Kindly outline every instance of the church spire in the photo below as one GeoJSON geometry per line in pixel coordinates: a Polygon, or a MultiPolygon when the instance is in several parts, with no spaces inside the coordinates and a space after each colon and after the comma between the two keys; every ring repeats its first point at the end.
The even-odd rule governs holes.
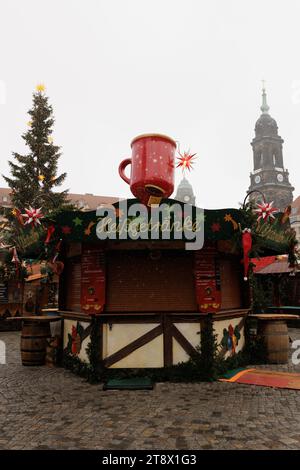
{"type": "Polygon", "coordinates": [[[270,109],[267,103],[266,93],[265,86],[265,82],[263,79],[262,84],[263,84],[262,91],[262,104],[261,108],[260,108],[263,114],[268,114],[269,109],[270,109]]]}

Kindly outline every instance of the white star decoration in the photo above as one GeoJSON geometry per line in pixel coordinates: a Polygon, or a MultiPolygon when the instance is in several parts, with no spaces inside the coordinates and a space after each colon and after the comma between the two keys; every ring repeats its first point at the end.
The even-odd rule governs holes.
{"type": "Polygon", "coordinates": [[[266,221],[270,219],[270,218],[275,219],[274,215],[273,214],[279,211],[275,208],[273,206],[273,201],[269,203],[265,202],[264,202],[260,204],[258,202],[257,207],[257,208],[253,210],[258,214],[258,221],[262,219],[264,221],[266,221]]]}
{"type": "Polygon", "coordinates": [[[41,211],[41,208],[35,209],[31,207],[28,208],[30,209],[26,209],[25,207],[25,214],[22,214],[25,220],[26,218],[25,224],[31,224],[34,226],[40,225],[41,224],[39,219],[43,217],[43,215],[41,211]]]}

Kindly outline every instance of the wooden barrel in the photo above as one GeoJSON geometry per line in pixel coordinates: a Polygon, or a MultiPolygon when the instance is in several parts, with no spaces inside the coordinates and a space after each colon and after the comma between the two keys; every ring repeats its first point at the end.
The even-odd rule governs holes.
{"type": "Polygon", "coordinates": [[[288,330],[287,325],[285,320],[271,320],[267,321],[261,321],[261,330],[260,332],[265,342],[267,350],[267,357],[268,363],[277,364],[282,364],[288,362],[289,352],[289,343],[288,330]]]}
{"type": "Polygon", "coordinates": [[[50,326],[49,322],[40,322],[33,320],[24,320],[23,325],[21,336],[21,354],[22,364],[25,366],[39,366],[45,364],[46,350],[47,340],[51,335],[50,330],[50,326]]]}

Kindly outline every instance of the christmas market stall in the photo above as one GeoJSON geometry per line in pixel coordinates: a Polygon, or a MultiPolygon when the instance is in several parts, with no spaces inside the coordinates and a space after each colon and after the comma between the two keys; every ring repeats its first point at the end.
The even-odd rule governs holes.
{"type": "MultiPolygon", "coordinates": [[[[250,255],[285,253],[290,249],[293,237],[289,229],[288,219],[283,221],[281,213],[274,215],[268,204],[257,210],[266,215],[261,217],[247,205],[240,209],[204,210],[169,198],[173,188],[174,154],[176,145],[172,139],[158,135],[146,135],[135,139],[132,144],[133,156],[120,164],[120,175],[130,186],[135,198],[119,202],[95,212],[65,211],[56,216],[52,242],[62,241],[59,257],[65,267],[60,277],[59,298],[59,310],[63,320],[63,345],[65,354],[84,362],[89,363],[91,348],[104,368],[161,368],[187,361],[195,352],[200,343],[207,318],[211,318],[219,347],[219,354],[223,357],[231,356],[242,350],[245,343],[244,325],[250,306],[248,275],[251,271],[250,255]],[[131,179],[125,176],[124,167],[131,163],[131,179]],[[155,170],[162,159],[160,172],[155,170]],[[97,324],[97,332],[93,331],[93,324],[97,324]]],[[[188,154],[179,155],[180,164],[188,165],[193,156],[188,154]]]]}
{"type": "Polygon", "coordinates": [[[266,257],[259,260],[254,260],[255,266],[253,270],[257,295],[255,308],[267,310],[271,308],[279,311],[282,307],[289,306],[291,312],[296,313],[300,306],[300,271],[298,265],[291,265],[287,255],[281,255],[266,257]]]}

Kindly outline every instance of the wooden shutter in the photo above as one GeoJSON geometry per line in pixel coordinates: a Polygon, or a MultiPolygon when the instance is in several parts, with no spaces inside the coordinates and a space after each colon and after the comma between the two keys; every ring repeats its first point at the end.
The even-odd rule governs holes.
{"type": "Polygon", "coordinates": [[[109,252],[107,262],[107,295],[105,311],[143,312],[170,311],[197,311],[193,272],[193,257],[191,253],[172,250],[161,251],[157,250],[150,251],[138,250],[132,251],[122,250],[109,252]]]}
{"type": "Polygon", "coordinates": [[[66,306],[66,310],[81,312],[81,302],[80,304],[81,297],[81,256],[67,259],[66,266],[66,298],[65,302],[66,306]]]}
{"type": "Polygon", "coordinates": [[[222,257],[220,260],[221,289],[222,294],[221,307],[223,309],[230,309],[239,308],[242,306],[241,285],[241,268],[240,264],[239,259],[233,256],[229,256],[227,257],[222,257]]]}

